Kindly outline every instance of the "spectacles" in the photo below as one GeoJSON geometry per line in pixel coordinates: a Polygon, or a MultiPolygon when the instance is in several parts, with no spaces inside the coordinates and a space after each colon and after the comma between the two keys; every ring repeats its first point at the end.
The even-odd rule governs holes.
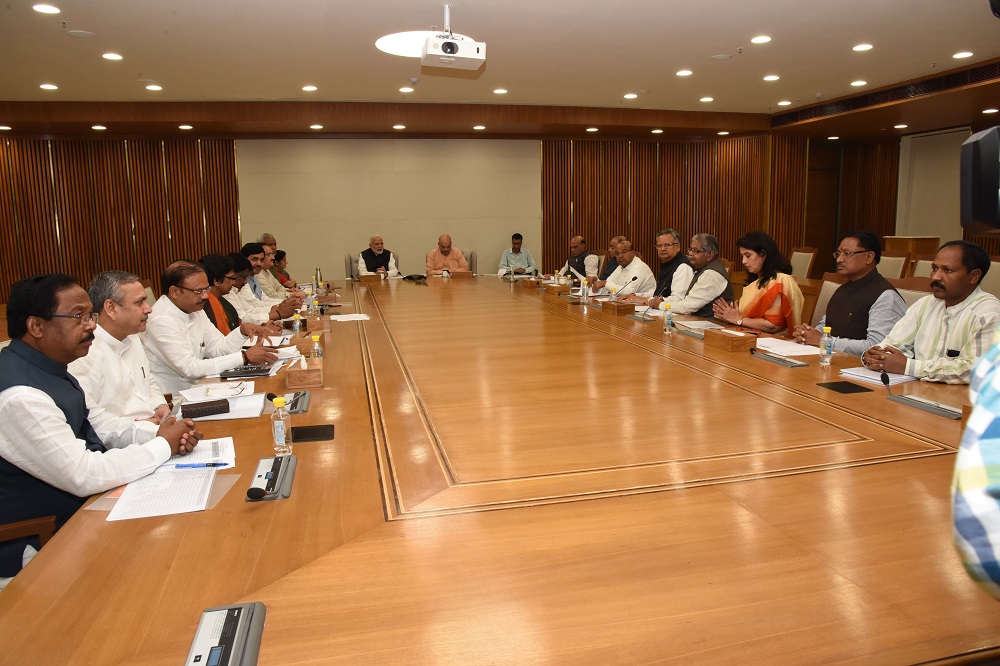
{"type": "Polygon", "coordinates": [[[701,254],[706,252],[703,249],[689,248],[688,253],[689,254],[701,254]]]}
{"type": "Polygon", "coordinates": [[[82,313],[74,314],[55,314],[51,315],[51,318],[59,318],[76,319],[81,325],[85,325],[88,323],[96,324],[98,322],[99,312],[92,312],[84,314],[82,313]]]}
{"type": "Polygon", "coordinates": [[[237,276],[233,275],[224,275],[224,278],[229,280],[231,281],[235,281],[237,280],[237,276]]]}
{"type": "Polygon", "coordinates": [[[656,249],[665,249],[670,247],[679,245],[679,242],[673,242],[669,243],[661,244],[656,244],[656,249]]]}
{"type": "Polygon", "coordinates": [[[181,285],[177,285],[180,289],[194,293],[200,296],[205,296],[210,292],[210,288],[192,289],[185,287],[181,285]]]}
{"type": "Polygon", "coordinates": [[[870,250],[861,250],[859,251],[836,251],[832,253],[834,260],[838,259],[842,256],[845,258],[849,258],[856,254],[861,254],[874,251],[870,250]]]}

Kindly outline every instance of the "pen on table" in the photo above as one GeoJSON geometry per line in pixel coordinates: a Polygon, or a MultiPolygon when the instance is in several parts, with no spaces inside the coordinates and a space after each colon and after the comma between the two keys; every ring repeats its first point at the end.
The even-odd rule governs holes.
{"type": "Polygon", "coordinates": [[[176,464],[174,468],[216,468],[227,467],[229,463],[221,462],[207,462],[203,463],[186,463],[176,464]]]}

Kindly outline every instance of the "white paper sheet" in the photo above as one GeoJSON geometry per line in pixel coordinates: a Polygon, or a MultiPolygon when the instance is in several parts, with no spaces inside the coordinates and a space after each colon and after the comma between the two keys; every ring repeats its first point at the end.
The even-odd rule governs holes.
{"type": "Polygon", "coordinates": [[[720,329],[725,327],[709,320],[699,320],[682,320],[684,321],[675,320],[675,325],[681,325],[687,328],[697,330],[720,329]]]}
{"type": "Polygon", "coordinates": [[[214,462],[226,463],[230,469],[236,465],[236,456],[234,443],[232,437],[222,437],[224,438],[205,439],[199,442],[192,451],[185,455],[174,455],[160,467],[174,467],[178,464],[196,464],[214,462]]]}
{"type": "MultiPolygon", "coordinates": [[[[841,369],[840,374],[848,379],[882,385],[881,373],[862,367],[841,369]]],[[[890,385],[895,385],[919,379],[917,377],[903,374],[887,373],[890,385]]]]}
{"type": "Polygon", "coordinates": [[[797,356],[808,356],[819,355],[820,350],[819,347],[800,344],[793,341],[776,338],[759,337],[756,344],[757,348],[779,355],[788,357],[797,356]]]}
{"type": "Polygon", "coordinates": [[[253,380],[245,380],[236,382],[223,382],[197,385],[179,392],[189,402],[199,402],[253,394],[255,384],[253,380]]]}
{"type": "MultiPolygon", "coordinates": [[[[266,338],[263,343],[265,346],[276,347],[280,347],[288,345],[290,342],[290,335],[282,335],[280,336],[270,336],[266,338]]],[[[246,348],[250,347],[256,344],[256,335],[246,341],[242,347],[246,348]]]]}
{"type": "Polygon", "coordinates": [[[330,319],[333,321],[364,321],[372,319],[368,314],[343,314],[341,315],[330,315],[330,319]]]}
{"type": "Polygon", "coordinates": [[[206,508],[217,468],[178,469],[173,467],[159,467],[151,474],[128,484],[124,491],[107,517],[107,521],[114,521],[199,511],[206,508]]]}

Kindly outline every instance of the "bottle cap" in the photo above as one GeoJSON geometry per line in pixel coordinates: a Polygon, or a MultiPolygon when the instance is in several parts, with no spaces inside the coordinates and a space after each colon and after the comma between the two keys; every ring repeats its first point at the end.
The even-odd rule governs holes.
{"type": "Polygon", "coordinates": [[[823,327],[823,332],[828,334],[832,330],[830,326],[827,326],[823,327]]]}
{"type": "Polygon", "coordinates": [[[279,396],[274,398],[272,402],[275,408],[280,408],[285,406],[287,400],[283,396],[279,396]]]}
{"type": "Polygon", "coordinates": [[[313,299],[312,303],[314,304],[312,305],[318,305],[318,299],[313,299]]]}
{"type": "Polygon", "coordinates": [[[318,334],[313,334],[315,335],[311,335],[311,340],[314,342],[318,342],[320,339],[320,335],[318,334]]]}
{"type": "Polygon", "coordinates": [[[671,304],[669,303],[665,303],[664,305],[666,310],[669,310],[671,306],[671,304]]]}
{"type": "Polygon", "coordinates": [[[293,319],[301,319],[301,315],[297,312],[295,312],[292,316],[293,319]]]}

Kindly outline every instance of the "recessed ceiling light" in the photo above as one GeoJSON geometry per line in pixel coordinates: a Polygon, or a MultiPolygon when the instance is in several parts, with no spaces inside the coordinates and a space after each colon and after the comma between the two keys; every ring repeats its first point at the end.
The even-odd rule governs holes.
{"type": "Polygon", "coordinates": [[[404,86],[399,89],[399,92],[404,93],[409,93],[414,92],[414,88],[408,86],[404,86]]]}
{"type": "Polygon", "coordinates": [[[851,86],[855,87],[859,87],[867,85],[867,81],[861,80],[858,80],[851,82],[851,86]]]}
{"type": "Polygon", "coordinates": [[[650,133],[657,134],[662,134],[664,130],[660,129],[654,129],[650,131],[652,132],[650,133]]]}
{"type": "Polygon", "coordinates": [[[106,53],[101,57],[108,60],[119,61],[123,59],[122,55],[115,53],[106,53]]]}
{"type": "Polygon", "coordinates": [[[163,87],[156,84],[150,84],[145,86],[146,90],[153,91],[161,91],[163,87]]]}
{"type": "Polygon", "coordinates": [[[986,114],[990,114],[997,113],[999,109],[995,108],[990,108],[983,110],[982,113],[986,114]]]}
{"type": "Polygon", "coordinates": [[[76,29],[72,30],[68,30],[66,34],[74,38],[78,38],[82,39],[93,38],[95,35],[95,33],[89,31],[83,30],[79,30],[76,29]]]}
{"type": "Polygon", "coordinates": [[[896,124],[898,125],[894,125],[894,129],[904,129],[908,127],[906,124],[896,124]]]}
{"type": "Polygon", "coordinates": [[[40,88],[46,90],[57,90],[58,88],[59,87],[53,84],[42,84],[41,83],[40,88]]]}
{"type": "Polygon", "coordinates": [[[764,82],[765,81],[775,81],[779,80],[780,77],[776,75],[767,75],[763,77],[764,82]]]}
{"type": "Polygon", "coordinates": [[[41,13],[50,14],[57,14],[61,11],[56,7],[51,5],[45,4],[37,4],[33,6],[34,10],[41,13]]]}
{"type": "Polygon", "coordinates": [[[483,125],[477,125],[473,127],[474,130],[479,131],[485,130],[487,128],[483,125]]]}
{"type": "Polygon", "coordinates": [[[599,131],[598,128],[593,127],[585,129],[588,132],[597,132],[599,131]]]}
{"type": "Polygon", "coordinates": [[[727,131],[721,131],[717,133],[719,134],[717,135],[722,136],[728,135],[731,134],[727,131]]]}
{"type": "Polygon", "coordinates": [[[508,90],[503,88],[498,88],[493,90],[494,94],[502,95],[503,94],[507,94],[508,90]]]}
{"type": "Polygon", "coordinates": [[[405,125],[399,124],[397,124],[393,126],[393,129],[398,130],[402,130],[406,128],[405,125]]]}
{"type": "Polygon", "coordinates": [[[311,85],[307,85],[302,87],[302,90],[306,92],[313,92],[318,90],[317,86],[311,85]]]}
{"type": "Polygon", "coordinates": [[[635,99],[639,96],[635,93],[628,93],[623,96],[623,98],[631,100],[631,99],[635,99]]]}
{"type": "Polygon", "coordinates": [[[760,44],[767,43],[771,41],[771,37],[764,35],[753,37],[750,41],[755,44],[760,44]]]}
{"type": "Polygon", "coordinates": [[[184,130],[190,130],[194,128],[190,125],[188,125],[184,124],[186,125],[181,125],[180,124],[179,129],[184,130]]]}
{"type": "Polygon", "coordinates": [[[679,76],[683,77],[692,75],[693,72],[691,70],[683,69],[676,72],[676,75],[679,76]]]}
{"type": "Polygon", "coordinates": [[[714,98],[706,96],[707,97],[703,97],[698,101],[705,103],[714,101],[714,98]]]}
{"type": "Polygon", "coordinates": [[[792,102],[787,100],[783,100],[778,102],[778,106],[786,106],[791,105],[792,102]]]}
{"type": "Polygon", "coordinates": [[[837,140],[841,137],[837,136],[830,136],[829,135],[828,140],[837,140]]]}
{"type": "Polygon", "coordinates": [[[320,130],[323,129],[323,125],[317,124],[312,124],[314,125],[310,125],[310,129],[316,130],[320,130]]]}
{"type": "Polygon", "coordinates": [[[2,125],[0,125],[0,131],[8,131],[12,129],[10,126],[2,125]]]}
{"type": "Polygon", "coordinates": [[[711,56],[711,59],[717,61],[724,61],[732,58],[732,55],[728,54],[718,54],[711,56]]]}
{"type": "Polygon", "coordinates": [[[852,50],[859,52],[867,51],[872,49],[873,45],[865,43],[861,43],[854,46],[852,50]]]}
{"type": "Polygon", "coordinates": [[[101,131],[108,129],[105,126],[101,125],[96,125],[92,126],[93,131],[94,130],[101,131]]]}
{"type": "Polygon", "coordinates": [[[954,53],[953,58],[956,59],[962,59],[972,57],[974,54],[971,52],[965,51],[954,53]]]}

